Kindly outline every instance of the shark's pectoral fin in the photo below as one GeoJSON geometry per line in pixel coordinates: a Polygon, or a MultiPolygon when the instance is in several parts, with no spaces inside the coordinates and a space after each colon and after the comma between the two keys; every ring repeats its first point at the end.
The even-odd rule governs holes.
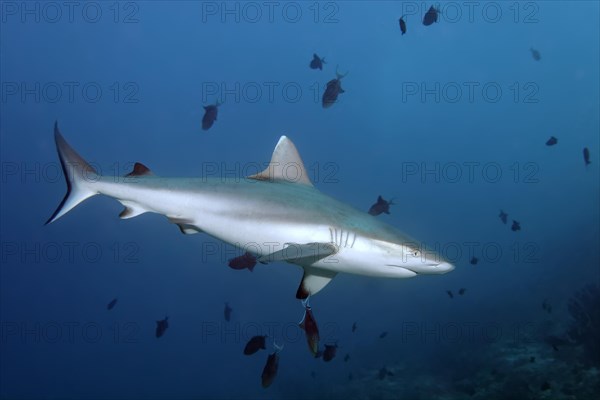
{"type": "Polygon", "coordinates": [[[313,242],[313,243],[300,244],[294,243],[286,243],[286,246],[281,250],[260,257],[257,261],[264,263],[270,262],[283,261],[304,266],[310,265],[337,252],[337,246],[330,243],[313,242]]]}
{"type": "Polygon", "coordinates": [[[304,267],[304,274],[296,294],[296,299],[305,299],[312,295],[314,295],[322,289],[336,276],[337,272],[316,268],[304,267]]]}
{"type": "Polygon", "coordinates": [[[135,217],[140,215],[148,211],[148,210],[145,209],[134,203],[127,201],[120,201],[125,207],[121,213],[120,212],[119,217],[122,219],[127,219],[135,217]]]}
{"type": "Polygon", "coordinates": [[[282,181],[307,185],[312,186],[309,176],[298,152],[292,141],[285,136],[282,136],[274,149],[271,160],[268,167],[260,173],[249,176],[248,178],[273,182],[282,181]]]}
{"type": "Polygon", "coordinates": [[[309,266],[320,260],[335,254],[338,250],[337,246],[331,243],[314,242],[305,244],[287,243],[285,248],[276,252],[262,256],[256,260],[266,265],[267,262],[284,261],[302,266],[304,269],[304,276],[296,294],[297,299],[305,299],[310,295],[318,293],[337,273],[327,270],[311,267],[309,266]]]}
{"type": "Polygon", "coordinates": [[[169,221],[172,223],[177,225],[182,233],[185,234],[193,234],[202,232],[203,231],[196,226],[195,226],[191,220],[183,218],[173,217],[168,217],[169,221]]]}

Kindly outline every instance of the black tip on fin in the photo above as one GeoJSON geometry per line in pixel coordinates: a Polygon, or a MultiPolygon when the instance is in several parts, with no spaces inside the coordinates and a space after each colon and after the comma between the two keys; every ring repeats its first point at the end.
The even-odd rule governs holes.
{"type": "Polygon", "coordinates": [[[302,300],[303,300],[307,299],[310,295],[310,294],[306,288],[304,288],[303,281],[302,281],[299,286],[296,293],[296,298],[302,300]]]}
{"type": "Polygon", "coordinates": [[[127,177],[134,177],[138,176],[151,175],[152,173],[150,169],[143,164],[138,162],[137,161],[134,165],[133,171],[124,176],[127,177]]]}

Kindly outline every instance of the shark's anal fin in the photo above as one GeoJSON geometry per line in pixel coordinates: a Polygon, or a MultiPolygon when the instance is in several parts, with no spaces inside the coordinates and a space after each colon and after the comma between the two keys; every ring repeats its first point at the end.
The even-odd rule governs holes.
{"type": "Polygon", "coordinates": [[[194,234],[202,232],[199,228],[194,225],[193,226],[193,221],[189,220],[189,219],[173,217],[168,217],[169,221],[177,225],[182,233],[185,234],[194,234]]]}
{"type": "Polygon", "coordinates": [[[127,219],[135,217],[147,212],[147,210],[146,210],[135,203],[127,201],[120,201],[125,207],[121,213],[120,212],[119,217],[122,219],[127,219]]]}
{"type": "Polygon", "coordinates": [[[248,177],[252,179],[273,182],[282,181],[291,183],[295,183],[312,186],[308,173],[298,152],[292,141],[285,136],[282,136],[274,149],[270,163],[266,169],[259,173],[248,177]]]}
{"type": "Polygon", "coordinates": [[[256,260],[264,264],[268,262],[284,261],[304,266],[309,266],[314,263],[337,252],[337,246],[330,243],[313,242],[311,243],[302,244],[292,243],[286,243],[286,246],[281,250],[260,257],[256,260]]]}
{"type": "Polygon", "coordinates": [[[322,289],[336,276],[336,272],[326,270],[318,268],[304,267],[304,274],[296,294],[296,299],[305,299],[312,295],[314,295],[322,289]]]}

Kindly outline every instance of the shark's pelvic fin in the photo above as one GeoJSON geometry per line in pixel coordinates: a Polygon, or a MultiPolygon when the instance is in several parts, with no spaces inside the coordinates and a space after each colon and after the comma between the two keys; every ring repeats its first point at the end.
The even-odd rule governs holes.
{"type": "Polygon", "coordinates": [[[304,274],[296,294],[296,299],[307,299],[309,296],[314,295],[322,289],[336,276],[337,272],[335,272],[318,268],[304,267],[304,274]]]}
{"type": "Polygon", "coordinates": [[[283,261],[304,266],[310,265],[324,258],[336,253],[338,249],[334,244],[328,243],[313,242],[313,243],[300,244],[294,243],[286,243],[286,246],[281,250],[259,257],[257,261],[264,263],[270,262],[283,261]]]}
{"type": "Polygon", "coordinates": [[[274,149],[271,160],[268,167],[259,173],[248,177],[252,179],[271,181],[282,181],[307,185],[312,186],[310,179],[299,154],[293,142],[285,136],[282,136],[274,149]]]}
{"type": "Polygon", "coordinates": [[[67,187],[67,192],[59,206],[45,224],[48,224],[56,220],[86,199],[97,194],[97,192],[90,189],[87,184],[98,179],[99,175],[96,170],[75,151],[66,141],[61,134],[55,121],[54,132],[56,146],[64,176],[65,176],[67,187]]]}
{"type": "Polygon", "coordinates": [[[194,226],[190,225],[181,224],[177,224],[181,232],[182,233],[187,235],[192,234],[196,234],[201,232],[203,231],[194,226]]]}
{"type": "Polygon", "coordinates": [[[169,221],[177,225],[182,233],[185,234],[193,234],[202,232],[203,231],[194,225],[193,226],[193,221],[188,219],[182,218],[172,217],[168,217],[169,221]]]}

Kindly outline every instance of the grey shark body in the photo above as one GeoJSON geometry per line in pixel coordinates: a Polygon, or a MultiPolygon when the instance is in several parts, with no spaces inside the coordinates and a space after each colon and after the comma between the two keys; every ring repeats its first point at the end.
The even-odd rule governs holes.
{"type": "Polygon", "coordinates": [[[124,177],[101,176],[68,145],[55,125],[55,138],[59,155],[67,181],[68,193],[47,223],[53,222],[84,200],[96,194],[102,194],[115,198],[125,206],[120,218],[131,218],[146,212],[163,214],[186,234],[203,232],[223,241],[256,254],[260,262],[286,261],[301,266],[304,270],[304,276],[296,294],[299,299],[318,293],[338,272],[393,278],[407,278],[422,274],[440,274],[450,271],[455,267],[435,253],[423,251],[422,245],[379,219],[325,195],[312,186],[298,152],[292,142],[283,135],[278,142],[269,165],[264,172],[242,179],[198,178],[169,178],[156,176],[140,163],[136,164],[133,172],[124,177]]]}

